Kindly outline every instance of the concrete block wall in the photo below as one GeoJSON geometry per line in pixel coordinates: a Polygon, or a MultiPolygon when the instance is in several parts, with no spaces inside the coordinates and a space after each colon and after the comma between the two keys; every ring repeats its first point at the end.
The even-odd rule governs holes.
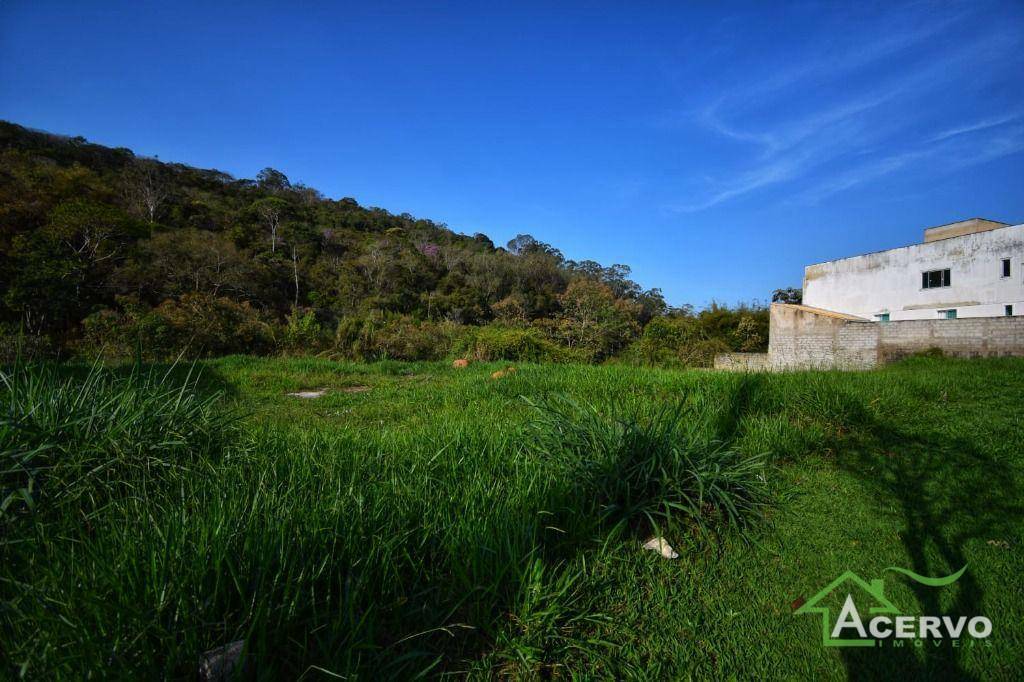
{"type": "Polygon", "coordinates": [[[803,306],[780,304],[773,304],[771,308],[768,364],[773,369],[840,368],[858,368],[872,366],[874,361],[869,358],[876,342],[872,323],[841,315],[803,306]]]}
{"type": "Polygon", "coordinates": [[[733,371],[762,371],[766,369],[768,365],[768,353],[744,353],[736,352],[734,353],[724,353],[716,355],[714,359],[714,369],[733,371]]]}
{"type": "Polygon", "coordinates": [[[948,355],[963,357],[979,357],[1009,355],[1024,355],[1024,316],[1009,317],[969,318],[950,320],[920,320],[895,323],[879,324],[879,362],[887,362],[932,348],[938,348],[948,355]]]}
{"type": "Polygon", "coordinates": [[[871,322],[846,322],[837,330],[835,352],[836,361],[833,366],[846,369],[866,369],[878,365],[878,350],[880,334],[880,324],[871,322]]]}
{"type": "Polygon", "coordinates": [[[768,365],[773,369],[835,368],[846,369],[866,369],[937,347],[947,355],[963,357],[1003,356],[1007,355],[1024,356],[1024,316],[1002,317],[895,321],[880,323],[859,320],[851,316],[800,306],[773,304],[771,309],[768,365]]]}

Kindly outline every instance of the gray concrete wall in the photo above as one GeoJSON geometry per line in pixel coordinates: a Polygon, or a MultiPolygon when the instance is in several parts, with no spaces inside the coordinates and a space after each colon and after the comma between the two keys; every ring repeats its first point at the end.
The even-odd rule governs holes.
{"type": "Polygon", "coordinates": [[[733,371],[762,371],[766,369],[768,365],[768,353],[744,353],[736,352],[734,353],[724,353],[716,355],[714,359],[714,369],[733,371]]]}
{"type": "Polygon", "coordinates": [[[874,366],[872,351],[875,345],[874,324],[867,321],[858,321],[851,317],[818,310],[804,306],[781,304],[772,304],[770,313],[769,366],[774,369],[833,368],[862,368],[874,366]]]}
{"type": "Polygon", "coordinates": [[[1024,316],[973,318],[950,320],[921,320],[878,324],[879,330],[878,354],[881,362],[890,361],[932,348],[940,348],[945,354],[960,357],[980,357],[1009,355],[1024,356],[1024,316]]]}
{"type": "Polygon", "coordinates": [[[837,368],[844,369],[866,369],[937,347],[946,355],[959,357],[1024,356],[1024,316],[898,321],[875,323],[800,306],[773,304],[771,308],[768,365],[773,369],[837,368]]]}

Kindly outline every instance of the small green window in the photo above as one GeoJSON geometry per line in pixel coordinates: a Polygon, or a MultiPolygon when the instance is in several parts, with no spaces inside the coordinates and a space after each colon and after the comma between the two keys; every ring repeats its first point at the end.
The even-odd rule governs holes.
{"type": "Polygon", "coordinates": [[[876,321],[881,322],[888,322],[890,319],[890,313],[881,313],[875,315],[876,321]]]}
{"type": "Polygon", "coordinates": [[[944,310],[939,310],[938,312],[940,319],[957,319],[957,309],[946,309],[944,310]]]}

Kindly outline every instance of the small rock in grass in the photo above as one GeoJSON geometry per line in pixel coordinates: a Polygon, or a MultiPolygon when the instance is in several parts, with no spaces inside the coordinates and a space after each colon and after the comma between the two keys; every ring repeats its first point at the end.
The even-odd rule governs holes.
{"type": "Polygon", "coordinates": [[[469,363],[469,359],[460,359],[462,358],[454,360],[452,367],[455,368],[460,369],[468,367],[469,363]]]}
{"type": "Polygon", "coordinates": [[[322,389],[292,392],[288,393],[287,395],[304,399],[313,399],[321,397],[327,393],[327,388],[322,388],[322,389]]]}
{"type": "Polygon", "coordinates": [[[233,679],[244,647],[244,640],[239,640],[229,644],[209,650],[202,655],[199,668],[199,678],[205,682],[209,682],[233,679]]]}
{"type": "Polygon", "coordinates": [[[506,375],[506,372],[503,370],[499,370],[494,372],[491,374],[491,379],[495,380],[500,379],[506,375]]]}
{"type": "Polygon", "coordinates": [[[649,550],[657,552],[664,558],[669,559],[677,559],[679,555],[663,537],[652,537],[643,544],[643,548],[649,550]]]}

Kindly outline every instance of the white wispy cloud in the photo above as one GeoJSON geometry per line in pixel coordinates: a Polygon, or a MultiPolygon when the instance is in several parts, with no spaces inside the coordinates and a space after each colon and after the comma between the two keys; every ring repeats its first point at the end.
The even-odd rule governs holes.
{"type": "MultiPolygon", "coordinates": [[[[1019,51],[1023,33],[1015,28],[1000,28],[949,44],[947,32],[960,17],[949,16],[846,51],[836,51],[837,57],[788,70],[744,87],[734,87],[720,94],[691,116],[691,121],[722,138],[752,146],[755,152],[746,168],[722,174],[699,193],[668,208],[681,212],[702,211],[768,187],[800,181],[803,186],[794,196],[812,202],[929,160],[942,159],[949,143],[969,138],[971,145],[957,153],[957,167],[1019,152],[1023,135],[1000,133],[1022,116],[1020,112],[999,114],[969,123],[956,123],[928,136],[920,132],[934,112],[919,104],[949,90],[968,90],[984,80],[991,64],[1019,51]],[[794,109],[788,99],[793,93],[805,94],[821,84],[834,95],[843,81],[859,75],[861,83],[870,83],[838,103],[825,97],[829,104],[791,117],[775,115],[775,122],[753,126],[741,123],[750,118],[765,120],[764,113],[794,109]],[[887,58],[929,40],[945,48],[894,60],[887,58]]],[[[952,168],[953,163],[945,162],[930,166],[952,168]]]]}
{"type": "Polygon", "coordinates": [[[817,51],[796,65],[780,71],[776,71],[763,78],[727,92],[719,98],[718,103],[728,100],[749,102],[772,98],[787,90],[822,80],[832,81],[854,71],[871,65],[928,40],[955,25],[962,15],[959,13],[927,20],[912,28],[901,28],[894,26],[882,29],[883,37],[854,42],[853,46],[822,57],[822,51],[817,51]]]}
{"type": "Polygon", "coordinates": [[[807,158],[794,155],[760,167],[742,174],[727,187],[699,201],[671,206],[669,209],[680,212],[691,212],[703,210],[760,188],[789,180],[797,176],[806,162],[807,158]]]}
{"type": "Polygon", "coordinates": [[[876,180],[913,165],[927,163],[933,170],[949,173],[1019,153],[1024,151],[1024,126],[1017,126],[996,137],[977,144],[965,144],[951,136],[942,139],[943,144],[933,144],[913,150],[891,155],[853,167],[816,185],[797,196],[799,202],[812,204],[837,193],[876,180]]]}
{"type": "Polygon", "coordinates": [[[890,174],[906,167],[916,162],[934,155],[934,150],[917,150],[892,155],[856,166],[831,177],[810,189],[803,192],[797,197],[798,203],[815,203],[829,196],[890,174]]]}
{"type": "Polygon", "coordinates": [[[934,142],[942,141],[957,136],[982,131],[1001,126],[1016,120],[1022,116],[1018,113],[1011,114],[984,119],[971,124],[956,127],[947,129],[937,134],[927,141],[934,142]]]}

